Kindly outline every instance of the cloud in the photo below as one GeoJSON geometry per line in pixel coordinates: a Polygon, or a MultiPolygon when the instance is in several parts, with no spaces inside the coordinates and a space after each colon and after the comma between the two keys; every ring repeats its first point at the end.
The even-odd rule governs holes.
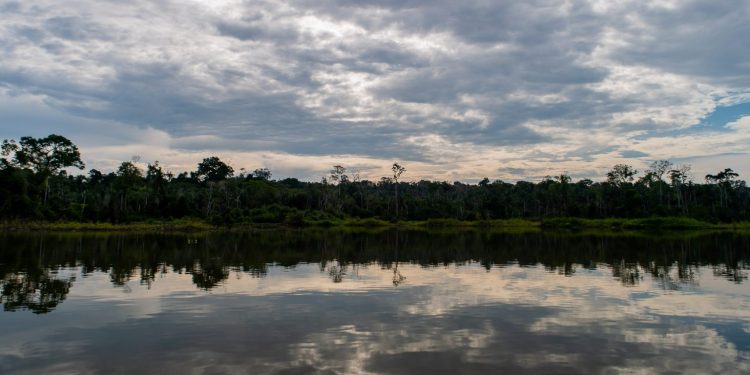
{"type": "MultiPolygon", "coordinates": [[[[115,366],[119,369],[140,368],[150,360],[172,373],[209,365],[214,372],[234,372],[251,367],[259,372],[290,371],[309,372],[315,370],[354,374],[372,372],[412,373],[427,369],[495,373],[510,369],[515,373],[564,373],[611,372],[623,368],[649,373],[690,372],[710,373],[729,368],[747,372],[747,346],[737,332],[750,315],[743,285],[732,285],[726,280],[716,280],[711,266],[695,267],[700,293],[681,283],[686,290],[661,291],[663,282],[638,266],[645,277],[638,285],[624,287],[606,264],[570,265],[577,273],[569,278],[539,266],[508,264],[488,270],[478,263],[431,267],[406,262],[398,267],[408,280],[394,291],[391,271],[376,264],[344,265],[345,269],[357,268],[340,283],[332,283],[325,264],[298,264],[292,270],[269,264],[267,277],[257,278],[235,269],[214,295],[197,291],[191,273],[165,272],[153,283],[139,283],[137,276],[128,282],[129,293],[105,286],[112,282],[107,272],[90,272],[75,282],[70,299],[87,298],[86,310],[98,313],[66,315],[67,326],[60,327],[59,321],[19,319],[7,327],[6,335],[15,339],[2,341],[0,363],[6,371],[46,372],[68,368],[102,372],[115,366]],[[137,339],[139,345],[128,345],[130,356],[121,356],[121,347],[137,339]],[[155,325],[160,328],[158,340],[143,339],[153,335],[155,325]],[[136,363],[130,359],[136,355],[143,360],[136,363]]],[[[329,260],[328,267],[340,264],[329,260]]]]}
{"type": "MultiPolygon", "coordinates": [[[[497,177],[497,168],[524,169],[529,177],[567,170],[581,176],[600,177],[609,165],[637,156],[634,164],[645,163],[644,157],[714,157],[710,147],[737,148],[750,145],[745,137],[726,137],[742,130],[731,126],[697,139],[687,131],[715,110],[750,99],[750,46],[745,41],[750,5],[733,2],[624,2],[534,0],[525,2],[446,1],[248,1],[238,0],[177,2],[172,0],[120,2],[43,0],[35,2],[0,2],[4,17],[0,30],[0,85],[4,97],[34,97],[40,112],[26,111],[27,118],[59,114],[59,120],[101,124],[95,133],[112,138],[122,129],[152,129],[168,138],[164,153],[221,152],[236,156],[266,153],[327,160],[404,160],[418,176],[471,180],[486,176],[497,177]]],[[[81,147],[92,161],[115,158],[106,148],[81,147]]],[[[34,134],[48,128],[41,125],[23,130],[34,134]]],[[[71,138],[92,136],[71,128],[71,138]]],[[[134,145],[124,140],[112,147],[134,145]]]]}
{"type": "Polygon", "coordinates": [[[746,132],[750,131],[750,116],[744,116],[737,120],[738,121],[731,122],[726,125],[726,128],[732,130],[737,131],[741,131],[746,132]]]}

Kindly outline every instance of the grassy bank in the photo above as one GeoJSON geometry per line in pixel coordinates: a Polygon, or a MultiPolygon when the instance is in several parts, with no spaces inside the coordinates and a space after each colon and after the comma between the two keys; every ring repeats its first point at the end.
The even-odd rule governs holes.
{"type": "Polygon", "coordinates": [[[411,230],[486,229],[515,231],[542,230],[556,231],[563,230],[571,231],[590,230],[623,231],[662,231],[728,230],[743,231],[750,231],[750,222],[715,224],[688,218],[665,217],[658,218],[624,219],[617,218],[597,219],[563,218],[552,218],[540,220],[511,219],[503,220],[465,221],[453,219],[433,219],[422,221],[389,221],[373,218],[360,219],[354,218],[331,220],[310,220],[295,225],[268,223],[245,223],[228,226],[217,226],[198,219],[183,219],[164,221],[150,221],[119,224],[103,223],[20,221],[8,221],[0,223],[0,229],[7,231],[70,231],[113,232],[188,232],[222,230],[233,230],[237,231],[262,229],[315,227],[322,228],[363,229],[390,229],[395,228],[411,230]]]}
{"type": "Polygon", "coordinates": [[[595,219],[567,218],[553,218],[544,220],[539,223],[541,227],[547,229],[599,229],[622,230],[700,230],[704,229],[711,230],[750,230],[750,222],[724,223],[710,223],[690,218],[676,217],[655,217],[653,218],[623,219],[619,218],[595,219]]]}
{"type": "Polygon", "coordinates": [[[179,220],[124,223],[117,224],[105,222],[98,222],[94,223],[65,221],[57,222],[33,221],[9,221],[0,223],[0,229],[7,231],[71,231],[96,232],[189,232],[213,230],[217,228],[201,220],[189,219],[179,219],[179,220]]]}

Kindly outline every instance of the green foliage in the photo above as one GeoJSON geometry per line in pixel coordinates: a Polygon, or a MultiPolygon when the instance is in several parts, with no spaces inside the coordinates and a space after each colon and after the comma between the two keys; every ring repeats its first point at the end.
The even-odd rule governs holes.
{"type": "Polygon", "coordinates": [[[62,168],[82,165],[76,146],[63,137],[53,135],[40,139],[25,137],[19,142],[5,140],[2,147],[3,161],[0,165],[0,220],[31,220],[127,223],[154,221],[158,223],[181,218],[193,218],[216,225],[227,226],[247,224],[258,225],[384,227],[407,222],[435,228],[466,227],[529,227],[540,221],[544,227],[561,228],[590,227],[623,228],[691,228],[703,225],[696,222],[731,223],[750,221],[750,190],[734,171],[728,168],[707,177],[707,184],[691,182],[689,166],[674,166],[667,161],[654,162],[643,177],[636,180],[636,170],[625,164],[615,166],[603,183],[590,180],[573,181],[566,173],[536,183],[524,181],[513,183],[483,179],[479,184],[433,181],[404,182],[399,179],[406,169],[396,162],[392,167],[393,174],[378,181],[361,180],[355,172],[350,179],[344,166],[335,165],[328,179],[318,182],[306,182],[295,179],[271,180],[271,172],[264,168],[233,177],[233,168],[216,157],[206,158],[198,165],[197,172],[174,175],[155,162],[144,167],[134,162],[123,162],[115,172],[105,173],[92,169],[87,175],[69,176],[62,168]]]}
{"type": "Polygon", "coordinates": [[[616,164],[610,172],[607,173],[607,181],[612,184],[617,186],[621,186],[624,184],[633,182],[634,177],[638,172],[630,166],[625,164],[616,164]]]}
{"type": "Polygon", "coordinates": [[[386,227],[392,225],[389,222],[375,218],[367,218],[361,219],[358,218],[354,219],[345,220],[341,225],[352,227],[358,227],[373,228],[386,227]]]}
{"type": "Polygon", "coordinates": [[[32,168],[35,172],[40,173],[52,174],[64,168],[71,167],[82,169],[86,167],[80,158],[80,154],[77,147],[68,139],[59,135],[52,134],[44,138],[22,137],[18,143],[18,147],[5,146],[9,143],[3,143],[3,153],[15,151],[15,161],[19,166],[32,168]]]}
{"type": "Polygon", "coordinates": [[[466,225],[461,221],[456,219],[450,218],[442,219],[444,218],[432,218],[427,220],[426,225],[428,227],[436,228],[451,227],[456,227],[466,225]]]}
{"type": "Polygon", "coordinates": [[[234,171],[232,167],[223,162],[217,156],[214,156],[203,159],[198,165],[195,175],[200,181],[210,181],[214,182],[224,180],[232,176],[234,171]]]}
{"type": "Polygon", "coordinates": [[[652,217],[650,218],[626,219],[619,218],[601,219],[596,220],[592,219],[576,218],[553,218],[545,220],[541,223],[542,227],[547,228],[577,229],[592,228],[617,229],[646,230],[678,229],[682,230],[687,229],[701,229],[726,228],[726,227],[697,220],[692,218],[680,217],[652,217]]]}

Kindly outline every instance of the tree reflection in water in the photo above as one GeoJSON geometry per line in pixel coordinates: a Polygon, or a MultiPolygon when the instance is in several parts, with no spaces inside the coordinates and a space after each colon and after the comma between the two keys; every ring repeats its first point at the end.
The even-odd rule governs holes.
{"type": "Polygon", "coordinates": [[[734,283],[747,281],[750,264],[750,236],[735,234],[682,234],[652,237],[647,236],[551,234],[532,233],[518,234],[476,231],[442,232],[397,231],[361,232],[322,230],[291,230],[242,233],[214,233],[202,235],[169,234],[131,235],[75,234],[7,234],[0,237],[0,285],[4,310],[27,309],[35,313],[50,312],[65,299],[76,280],[73,269],[84,277],[94,273],[107,273],[113,286],[125,288],[133,278],[150,287],[157,281],[157,276],[171,273],[189,273],[196,288],[208,291],[226,282],[232,271],[258,278],[267,276],[269,266],[291,267],[303,263],[315,263],[335,284],[357,275],[357,265],[374,264],[392,272],[392,286],[400,286],[406,279],[398,267],[403,261],[425,267],[476,262],[488,269],[498,265],[538,266],[567,277],[574,277],[578,268],[589,269],[606,268],[625,286],[637,286],[647,276],[659,282],[665,290],[697,285],[699,267],[711,267],[714,275],[734,283]]]}
{"type": "Polygon", "coordinates": [[[35,272],[31,273],[13,273],[5,275],[2,282],[2,295],[0,299],[6,311],[14,311],[18,309],[27,309],[34,313],[39,314],[47,313],[51,311],[65,299],[75,279],[74,277],[63,279],[53,277],[48,272],[44,271],[39,273],[35,272]]]}

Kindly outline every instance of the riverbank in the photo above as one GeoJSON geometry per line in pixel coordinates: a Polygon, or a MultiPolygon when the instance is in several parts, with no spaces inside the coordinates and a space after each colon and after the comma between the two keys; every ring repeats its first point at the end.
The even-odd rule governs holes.
{"type": "Polygon", "coordinates": [[[287,228],[311,228],[412,229],[417,230],[466,229],[531,230],[605,230],[649,231],[668,230],[672,231],[689,230],[715,230],[750,231],[750,222],[724,223],[710,223],[688,218],[670,217],[655,218],[626,219],[620,218],[594,219],[570,218],[552,218],[539,220],[513,219],[473,221],[464,221],[453,219],[433,219],[422,221],[388,221],[372,218],[362,219],[354,218],[334,220],[309,221],[292,225],[280,223],[242,223],[229,226],[217,226],[198,219],[184,219],[164,221],[152,221],[114,224],[110,223],[91,223],[63,221],[59,222],[33,221],[10,221],[0,222],[0,231],[60,231],[103,232],[193,232],[231,230],[236,231],[287,228]]]}

